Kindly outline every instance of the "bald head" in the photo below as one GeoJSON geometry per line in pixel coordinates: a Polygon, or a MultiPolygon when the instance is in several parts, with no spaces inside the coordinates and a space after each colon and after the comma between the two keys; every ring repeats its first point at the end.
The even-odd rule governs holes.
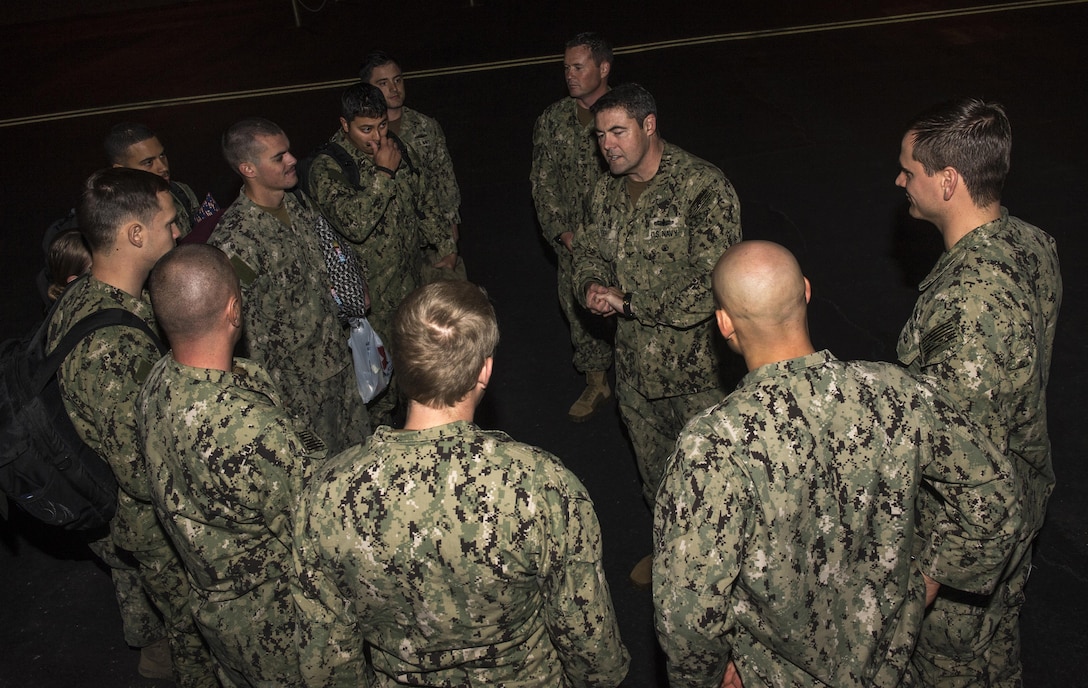
{"type": "Polygon", "coordinates": [[[224,253],[213,246],[201,244],[187,244],[176,247],[159,260],[149,278],[148,287],[154,311],[167,337],[175,347],[180,342],[192,341],[211,334],[219,326],[232,298],[241,296],[239,282],[230,262],[224,253]]]}
{"type": "Polygon", "coordinates": [[[731,348],[744,357],[750,371],[763,365],[806,355],[813,352],[806,318],[809,287],[794,256],[781,245],[763,241],[746,241],[737,244],[726,251],[715,266],[712,277],[713,288],[719,307],[716,316],[719,329],[731,348]]]}
{"type": "Polygon", "coordinates": [[[805,279],[795,258],[787,249],[775,243],[763,241],[744,241],[733,246],[725,252],[716,265],[712,278],[714,293],[720,307],[733,318],[771,325],[804,319],[807,304],[805,279]]]}

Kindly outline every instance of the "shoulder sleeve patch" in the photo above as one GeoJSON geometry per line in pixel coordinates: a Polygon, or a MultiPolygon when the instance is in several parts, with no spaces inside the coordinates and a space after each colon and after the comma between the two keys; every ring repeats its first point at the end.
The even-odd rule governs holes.
{"type": "Polygon", "coordinates": [[[231,256],[230,260],[231,264],[243,287],[248,287],[257,279],[257,272],[247,264],[247,263],[237,256],[231,256]]]}
{"type": "Polygon", "coordinates": [[[140,362],[135,372],[135,377],[136,381],[139,385],[143,385],[146,381],[154,365],[154,363],[145,360],[140,362]]]}
{"type": "Polygon", "coordinates": [[[310,453],[318,453],[326,451],[327,447],[323,440],[308,429],[303,429],[298,431],[298,435],[306,451],[310,453]]]}
{"type": "Polygon", "coordinates": [[[942,358],[941,354],[947,351],[959,338],[958,330],[953,320],[948,320],[941,323],[926,333],[920,343],[921,362],[923,366],[930,364],[942,358]]]}

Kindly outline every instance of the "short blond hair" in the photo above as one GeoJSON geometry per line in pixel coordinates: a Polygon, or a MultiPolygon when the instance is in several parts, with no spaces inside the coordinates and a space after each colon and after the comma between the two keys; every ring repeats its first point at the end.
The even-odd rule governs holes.
{"type": "Polygon", "coordinates": [[[440,281],[416,289],[402,302],[395,316],[393,328],[393,357],[398,386],[408,399],[432,408],[453,407],[474,388],[485,360],[493,355],[499,340],[499,334],[495,312],[484,290],[476,285],[465,281],[440,281]]]}

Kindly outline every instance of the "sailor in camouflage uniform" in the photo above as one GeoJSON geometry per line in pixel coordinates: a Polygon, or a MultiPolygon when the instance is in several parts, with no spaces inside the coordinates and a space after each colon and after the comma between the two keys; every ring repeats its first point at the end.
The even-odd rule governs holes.
{"type": "Polygon", "coordinates": [[[646,502],[652,506],[665,461],[687,419],[724,397],[712,328],[713,301],[709,274],[723,251],[741,239],[739,202],[731,184],[716,167],[662,140],[657,129],[655,104],[651,95],[638,84],[623,84],[604,95],[592,106],[599,143],[613,175],[598,182],[591,204],[592,223],[584,235],[576,235],[573,287],[594,314],[619,317],[616,335],[616,369],[618,402],[638,460],[646,502]]]}
{"type": "Polygon", "coordinates": [[[429,171],[421,165],[415,151],[387,135],[386,106],[380,89],[361,82],[348,88],[342,95],[341,128],[329,140],[347,151],[358,168],[359,184],[353,185],[339,163],[328,153],[315,156],[309,177],[309,192],[331,225],[354,246],[364,266],[371,297],[371,325],[388,342],[393,316],[401,300],[421,283],[419,253],[424,246],[432,246],[444,257],[442,267],[449,268],[456,259],[456,249],[448,223],[439,212],[429,171]]]}
{"type": "MultiPolygon", "coordinates": [[[[315,155],[308,179],[309,193],[335,230],[352,245],[362,264],[367,280],[371,302],[368,320],[391,354],[392,318],[401,300],[422,283],[420,253],[429,247],[444,258],[435,264],[436,269],[450,271],[457,261],[456,247],[448,224],[440,215],[429,170],[420,165],[416,152],[389,134],[385,101],[379,88],[360,82],[344,90],[341,100],[341,127],[330,139],[330,144],[339,146],[351,157],[359,183],[353,184],[349,172],[329,153],[315,155]]],[[[392,424],[397,402],[396,372],[385,393],[370,403],[370,411],[376,423],[392,424]]]]}
{"type": "Polygon", "coordinates": [[[970,98],[939,105],[916,119],[902,140],[898,185],[907,192],[912,217],[932,222],[942,234],[946,250],[919,288],[920,296],[898,342],[899,360],[913,372],[928,375],[1011,459],[1023,490],[1019,496],[1024,516],[1021,540],[995,593],[984,599],[939,598],[927,619],[915,660],[929,685],[952,686],[982,685],[1015,686],[1021,682],[1019,615],[1031,562],[1031,545],[1044,520],[1047,502],[1055,481],[1046,421],[1046,395],[1056,323],[1062,296],[1062,284],[1054,239],[1041,230],[1010,215],[1000,204],[1000,193],[1010,162],[1011,128],[1002,106],[970,98]]]}
{"type": "Polygon", "coordinates": [[[160,519],[181,556],[190,577],[192,610],[217,662],[224,686],[302,686],[295,640],[295,612],[288,581],[292,573],[290,528],[299,493],[317,462],[325,458],[324,445],[299,433],[279,402],[279,394],[259,363],[232,356],[242,331],[241,287],[228,259],[218,248],[201,245],[180,246],[158,262],[149,279],[149,291],[156,314],[173,349],[154,366],[137,402],[139,436],[148,464],[152,498],[160,519]]]}
{"type": "Polygon", "coordinates": [[[109,161],[112,166],[148,171],[163,177],[170,184],[170,193],[174,201],[178,216],[179,237],[187,236],[197,222],[201,204],[195,193],[188,185],[171,179],[169,163],[164,147],[154,132],[141,123],[125,122],[112,127],[103,144],[109,161]]]}
{"type": "Polygon", "coordinates": [[[1012,465],[982,433],[932,388],[893,364],[837,361],[828,351],[815,351],[809,338],[805,311],[810,289],[791,253],[770,242],[743,242],[726,252],[713,272],[718,328],[751,371],[732,394],[690,421],[680,437],[657,498],[655,521],[654,591],[658,637],[667,656],[670,686],[885,686],[915,685],[909,662],[928,602],[942,585],[982,594],[992,589],[1017,538],[1020,516],[1012,465]]]}
{"type": "Polygon", "coordinates": [[[590,203],[596,183],[607,175],[607,167],[597,145],[590,107],[606,92],[613,61],[611,45],[596,33],[581,33],[565,44],[564,73],[569,95],[548,107],[536,121],[533,134],[533,158],[530,178],[534,203],[545,242],[556,252],[559,302],[569,325],[575,370],[586,375],[587,386],[569,410],[568,417],[575,422],[586,421],[613,397],[605,374],[613,359],[610,332],[579,303],[571,286],[574,257],[574,235],[585,230],[590,220],[590,203]]]}
{"type": "MultiPolygon", "coordinates": [[[[381,90],[387,106],[388,130],[418,154],[420,165],[428,171],[435,192],[438,214],[447,221],[454,242],[458,241],[460,220],[459,209],[461,200],[458,186],[443,130],[437,120],[405,106],[406,91],[401,68],[393,57],[383,51],[374,51],[368,54],[359,74],[361,80],[381,90]]],[[[423,283],[428,283],[436,279],[467,278],[464,263],[459,255],[453,272],[433,267],[442,257],[432,248],[426,248],[422,268],[423,283]]]]}
{"type": "MultiPolygon", "coordinates": [[[[188,583],[181,562],[160,525],[151,504],[146,465],[136,437],[135,399],[153,364],[162,357],[156,345],[143,331],[118,325],[97,330],[83,340],[61,366],[58,378],[66,409],[83,442],[108,461],[119,484],[118,509],[110,527],[115,546],[135,557],[143,589],[163,617],[173,662],[173,676],[178,686],[217,686],[207,649],[194,625],[188,602],[188,583]]],[[[143,294],[144,283],[154,263],[174,246],[177,237],[176,212],[165,179],[151,173],[123,168],[111,168],[94,173],[87,181],[79,206],[79,223],[92,254],[91,276],[74,283],[63,295],[48,331],[48,346],[51,350],[75,323],[87,315],[108,308],[122,308],[144,319],[152,329],[156,328],[151,306],[143,294]]],[[[141,661],[141,671],[162,678],[157,672],[149,671],[141,661]]]]}
{"type": "Polygon", "coordinates": [[[600,528],[586,488],[554,456],[497,432],[480,430],[471,420],[489,382],[498,332],[494,311],[482,290],[465,281],[441,281],[418,289],[401,306],[394,325],[395,361],[410,406],[404,431],[381,426],[364,446],[352,448],[321,467],[304,493],[295,527],[301,663],[310,686],[359,686],[371,670],[377,686],[415,685],[585,686],[617,686],[626,674],[630,656],[622,644],[602,566],[600,528]]]}
{"type": "Polygon", "coordinates": [[[347,334],[338,321],[337,306],[330,293],[330,279],[315,228],[320,217],[297,196],[284,191],[297,185],[296,160],[289,151],[289,141],[281,128],[266,119],[254,118],[235,123],[224,136],[223,149],[228,162],[243,178],[244,186],[237,200],[228,208],[208,242],[225,251],[239,276],[246,301],[244,339],[247,354],[268,372],[290,414],[309,424],[309,430],[328,445],[330,452],[342,450],[363,440],[370,432],[369,418],[357,388],[347,334]]]}

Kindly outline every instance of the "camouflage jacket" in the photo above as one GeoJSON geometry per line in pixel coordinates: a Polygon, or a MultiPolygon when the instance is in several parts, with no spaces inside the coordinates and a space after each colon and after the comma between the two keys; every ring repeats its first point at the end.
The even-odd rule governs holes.
{"type": "Polygon", "coordinates": [[[625,675],[630,658],[620,639],[610,595],[602,568],[600,528],[590,498],[578,480],[551,454],[463,421],[421,431],[396,431],[382,425],[368,441],[335,457],[320,469],[304,493],[295,528],[296,566],[301,586],[298,604],[303,673],[310,686],[355,686],[364,669],[364,644],[368,644],[379,685],[617,686],[625,675]]]}
{"type": "Polygon", "coordinates": [[[607,167],[599,151],[593,124],[583,126],[578,119],[578,105],[575,99],[567,97],[549,106],[536,121],[533,133],[533,155],[530,179],[534,204],[543,235],[551,247],[558,251],[560,247],[558,237],[565,232],[577,233],[585,228],[589,215],[589,206],[597,181],[607,176],[607,167]]]}
{"type": "MultiPolygon", "coordinates": [[[[156,519],[150,500],[146,467],[136,435],[135,399],[152,367],[161,356],[155,343],[138,329],[118,326],[100,329],[85,338],[66,359],[59,370],[58,379],[65,407],[79,435],[88,446],[109,462],[119,485],[118,511],[111,524],[113,539],[118,546],[129,551],[148,551],[168,545],[166,536],[156,519]]],[[[47,347],[52,350],[73,325],[85,316],[109,308],[122,308],[139,316],[157,331],[150,303],[144,295],[138,298],[89,276],[73,284],[64,294],[48,330],[47,347]]]]}
{"type": "Polygon", "coordinates": [[[304,207],[291,193],[285,195],[285,204],[294,225],[289,229],[246,197],[243,193],[226,211],[207,243],[221,248],[231,260],[240,279],[244,298],[244,340],[247,354],[269,373],[291,415],[309,420],[312,413],[309,388],[335,376],[352,363],[346,334],[337,319],[337,307],[331,294],[327,270],[314,228],[316,213],[304,207]]]}
{"type": "MultiPolygon", "coordinates": [[[[309,175],[309,193],[332,226],[353,245],[363,265],[370,292],[372,312],[379,322],[388,322],[403,298],[420,284],[420,250],[431,244],[443,256],[456,252],[448,222],[439,215],[431,174],[419,163],[417,154],[408,146],[394,179],[377,171],[372,160],[361,153],[339,129],[329,140],[344,148],[354,158],[359,170],[359,186],[352,185],[337,162],[328,153],[315,156],[309,175]]],[[[380,331],[381,335],[388,340],[388,332],[380,331]]]]}
{"type": "Polygon", "coordinates": [[[178,216],[177,224],[180,234],[179,238],[188,234],[196,224],[195,213],[199,210],[202,199],[198,199],[192,189],[185,183],[171,181],[170,190],[178,216]]]}
{"type": "Polygon", "coordinates": [[[665,145],[659,169],[633,207],[627,190],[625,177],[605,177],[596,186],[591,205],[593,219],[586,233],[576,236],[572,288],[584,306],[587,283],[596,282],[631,294],[632,320],[619,316],[616,334],[616,374],[649,399],[706,391],[718,386],[718,360],[714,344],[712,270],[723,252],[741,239],[740,206],[732,185],[716,167],[670,144],[665,145]]]}
{"type": "Polygon", "coordinates": [[[319,461],[325,458],[325,445],[299,433],[281,406],[271,379],[257,363],[237,358],[232,372],[183,366],[167,355],[154,367],[137,401],[139,435],[151,480],[151,497],[160,518],[177,549],[193,583],[193,590],[202,600],[214,603],[236,599],[265,584],[286,586],[291,569],[291,522],[300,492],[319,461]]]}
{"type": "Polygon", "coordinates": [[[1015,541],[1020,516],[1011,464],[974,426],[933,389],[892,364],[839,361],[824,351],[764,366],[748,374],[731,396],[690,421],[681,435],[656,500],[654,582],[657,634],[669,660],[670,686],[719,686],[728,660],[734,660],[745,686],[897,686],[907,668],[924,612],[925,586],[921,573],[954,588],[982,593],[991,590],[1015,541]],[[922,484],[939,498],[927,499],[922,484]]]}
{"type": "Polygon", "coordinates": [[[404,106],[400,123],[399,138],[418,154],[421,163],[429,171],[437,199],[439,213],[449,224],[460,223],[459,207],[461,202],[459,189],[443,131],[437,120],[404,106]]]}
{"type": "Polygon", "coordinates": [[[1054,240],[1041,230],[1012,216],[1003,207],[1000,219],[974,229],[943,255],[919,287],[921,294],[899,338],[897,350],[900,361],[912,371],[934,377],[934,383],[953,399],[967,416],[984,428],[997,446],[1010,455],[1023,479],[1025,532],[1034,533],[1041,526],[1054,479],[1047,426],[1046,395],[1057,318],[1062,298],[1062,283],[1054,240]]]}

